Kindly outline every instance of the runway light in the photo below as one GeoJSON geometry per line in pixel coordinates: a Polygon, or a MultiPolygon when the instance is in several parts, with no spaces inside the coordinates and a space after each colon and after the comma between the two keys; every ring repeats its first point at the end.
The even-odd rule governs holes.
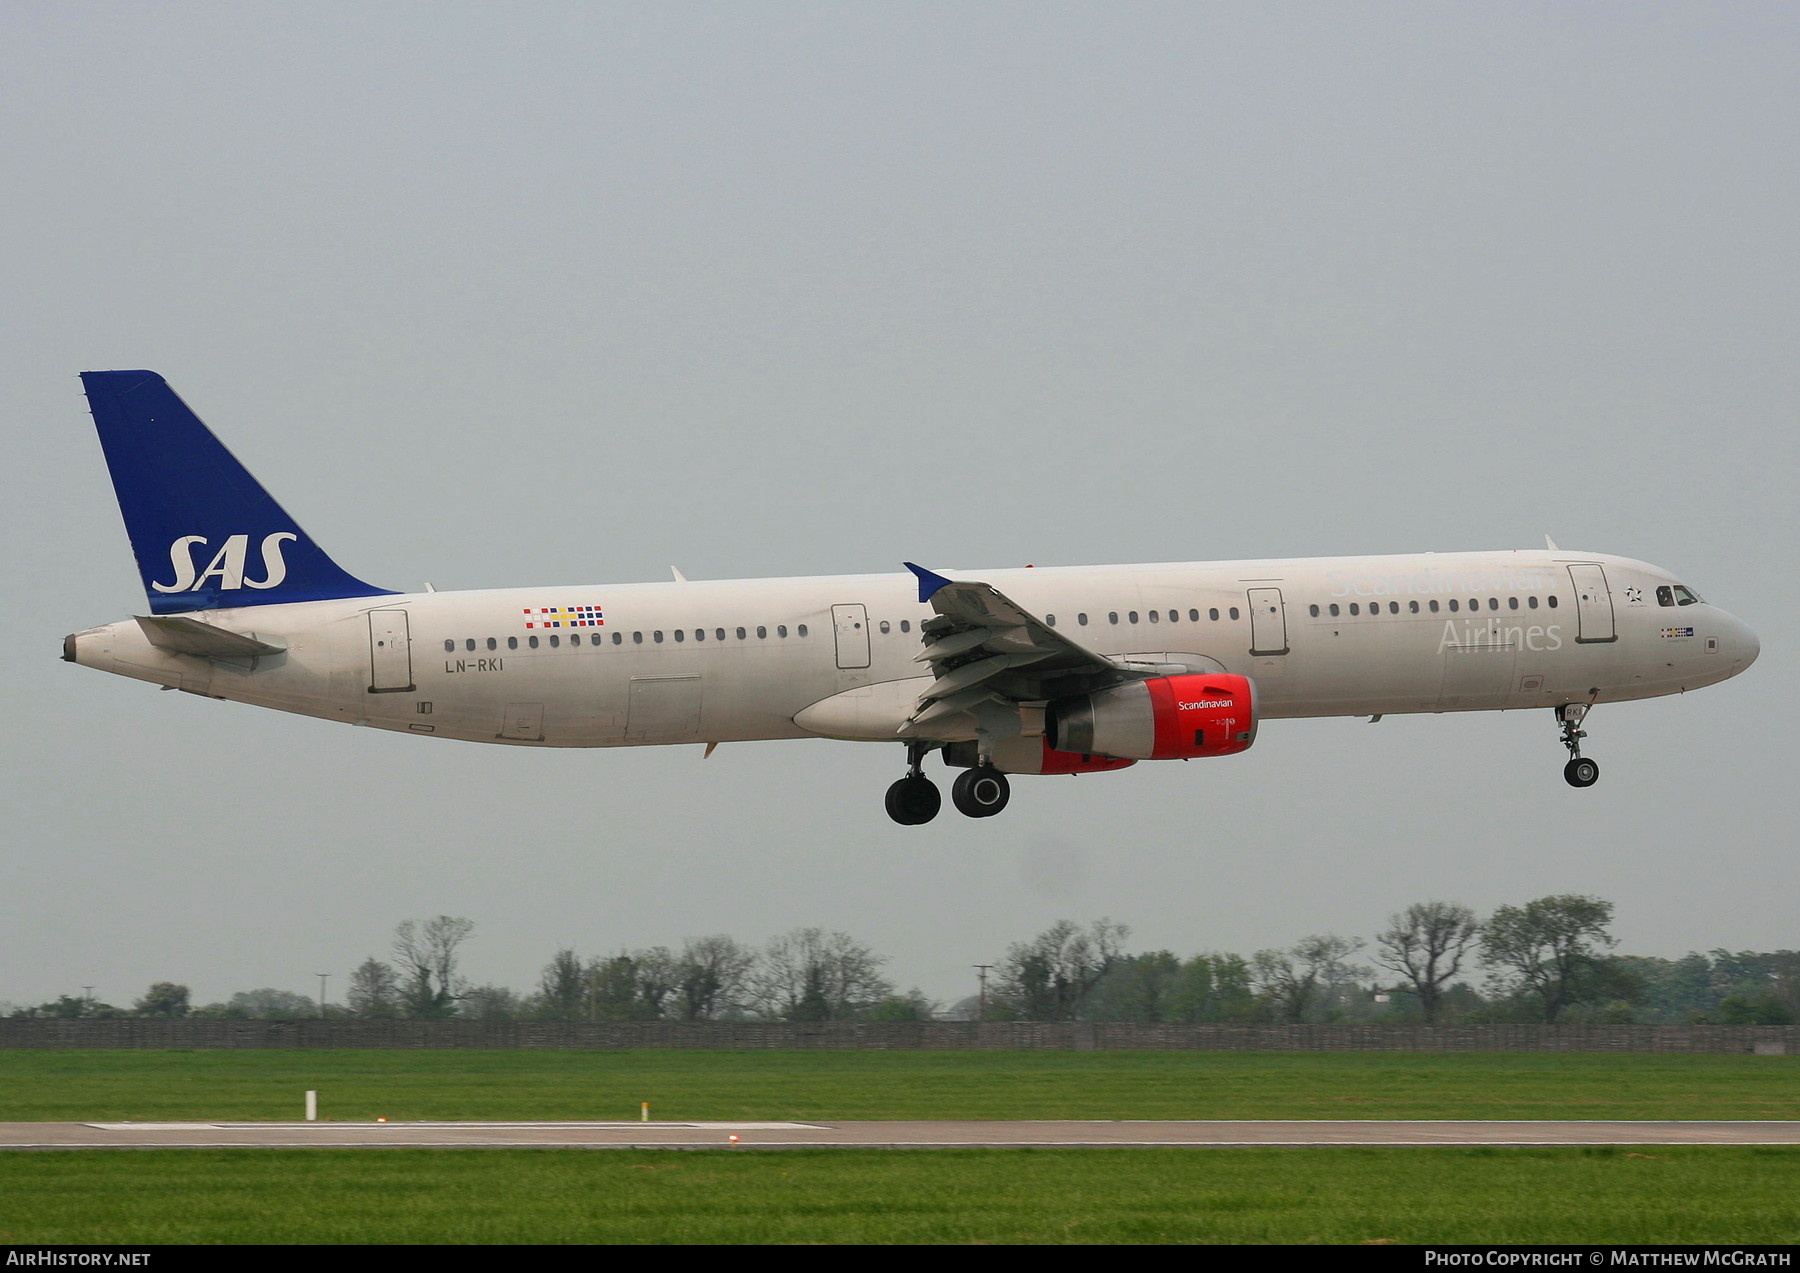
{"type": "Polygon", "coordinates": [[[729,1143],[736,1145],[739,1141],[739,1137],[735,1134],[731,1134],[729,1137],[729,1143]]]}
{"type": "Polygon", "coordinates": [[[386,1123],[388,1120],[384,1117],[378,1117],[375,1121],[378,1123],[386,1123]]]}

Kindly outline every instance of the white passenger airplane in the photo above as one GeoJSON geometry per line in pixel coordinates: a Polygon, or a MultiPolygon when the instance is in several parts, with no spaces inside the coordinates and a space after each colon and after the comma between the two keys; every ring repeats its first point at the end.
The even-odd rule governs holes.
{"type": "Polygon", "coordinates": [[[961,772],[951,791],[956,808],[973,818],[997,814],[1009,800],[1008,774],[1072,774],[1121,768],[1142,760],[1224,756],[1250,748],[1263,719],[1548,707],[1556,713],[1572,786],[1592,786],[1599,768],[1580,751],[1592,705],[1678,693],[1725,680],[1750,666],[1760,649],[1753,632],[1660,568],[1627,558],[1559,550],[964,571],[947,576],[907,563],[910,574],[404,593],[368,586],[336,566],[153,371],[107,371],[82,376],[149,601],[149,614],[67,636],[65,660],[205,696],[430,737],[533,746],[591,747],[691,743],[811,737],[903,743],[908,772],[887,790],[887,813],[903,825],[932,820],[942,799],[921,765],[932,750],[961,772]]]}

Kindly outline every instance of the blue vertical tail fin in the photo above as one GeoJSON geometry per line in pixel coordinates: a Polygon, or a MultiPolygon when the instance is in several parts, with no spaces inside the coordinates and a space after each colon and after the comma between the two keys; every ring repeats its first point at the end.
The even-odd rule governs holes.
{"type": "Polygon", "coordinates": [[[165,614],[217,608],[393,594],[354,578],[335,563],[274,500],[157,373],[141,370],[85,372],[81,376],[152,613],[165,614]]]}

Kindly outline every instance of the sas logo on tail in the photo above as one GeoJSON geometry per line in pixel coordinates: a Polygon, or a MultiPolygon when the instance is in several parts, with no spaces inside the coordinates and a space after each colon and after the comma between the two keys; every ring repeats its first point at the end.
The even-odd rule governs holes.
{"type": "Polygon", "coordinates": [[[187,535],[175,540],[170,547],[170,557],[175,576],[174,582],[167,584],[151,580],[151,587],[161,593],[169,594],[197,590],[210,580],[217,579],[219,590],[226,591],[242,588],[271,589],[285,581],[287,566],[282,554],[283,541],[298,541],[297,533],[277,532],[263,537],[260,548],[262,579],[245,578],[249,539],[247,533],[228,536],[203,570],[195,564],[194,547],[206,548],[209,544],[205,536],[187,535]]]}

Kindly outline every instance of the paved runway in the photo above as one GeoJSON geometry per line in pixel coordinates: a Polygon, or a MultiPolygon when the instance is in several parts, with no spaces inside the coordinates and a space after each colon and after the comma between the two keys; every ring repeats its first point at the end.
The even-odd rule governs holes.
{"type": "Polygon", "coordinates": [[[897,1148],[1057,1146],[1432,1145],[1800,1145],[1800,1121],[1102,1121],[777,1123],[763,1122],[647,1123],[481,1122],[354,1123],[322,1121],[305,1123],[0,1123],[0,1149],[199,1147],[553,1146],[599,1148],[784,1148],[827,1146],[897,1148]]]}

